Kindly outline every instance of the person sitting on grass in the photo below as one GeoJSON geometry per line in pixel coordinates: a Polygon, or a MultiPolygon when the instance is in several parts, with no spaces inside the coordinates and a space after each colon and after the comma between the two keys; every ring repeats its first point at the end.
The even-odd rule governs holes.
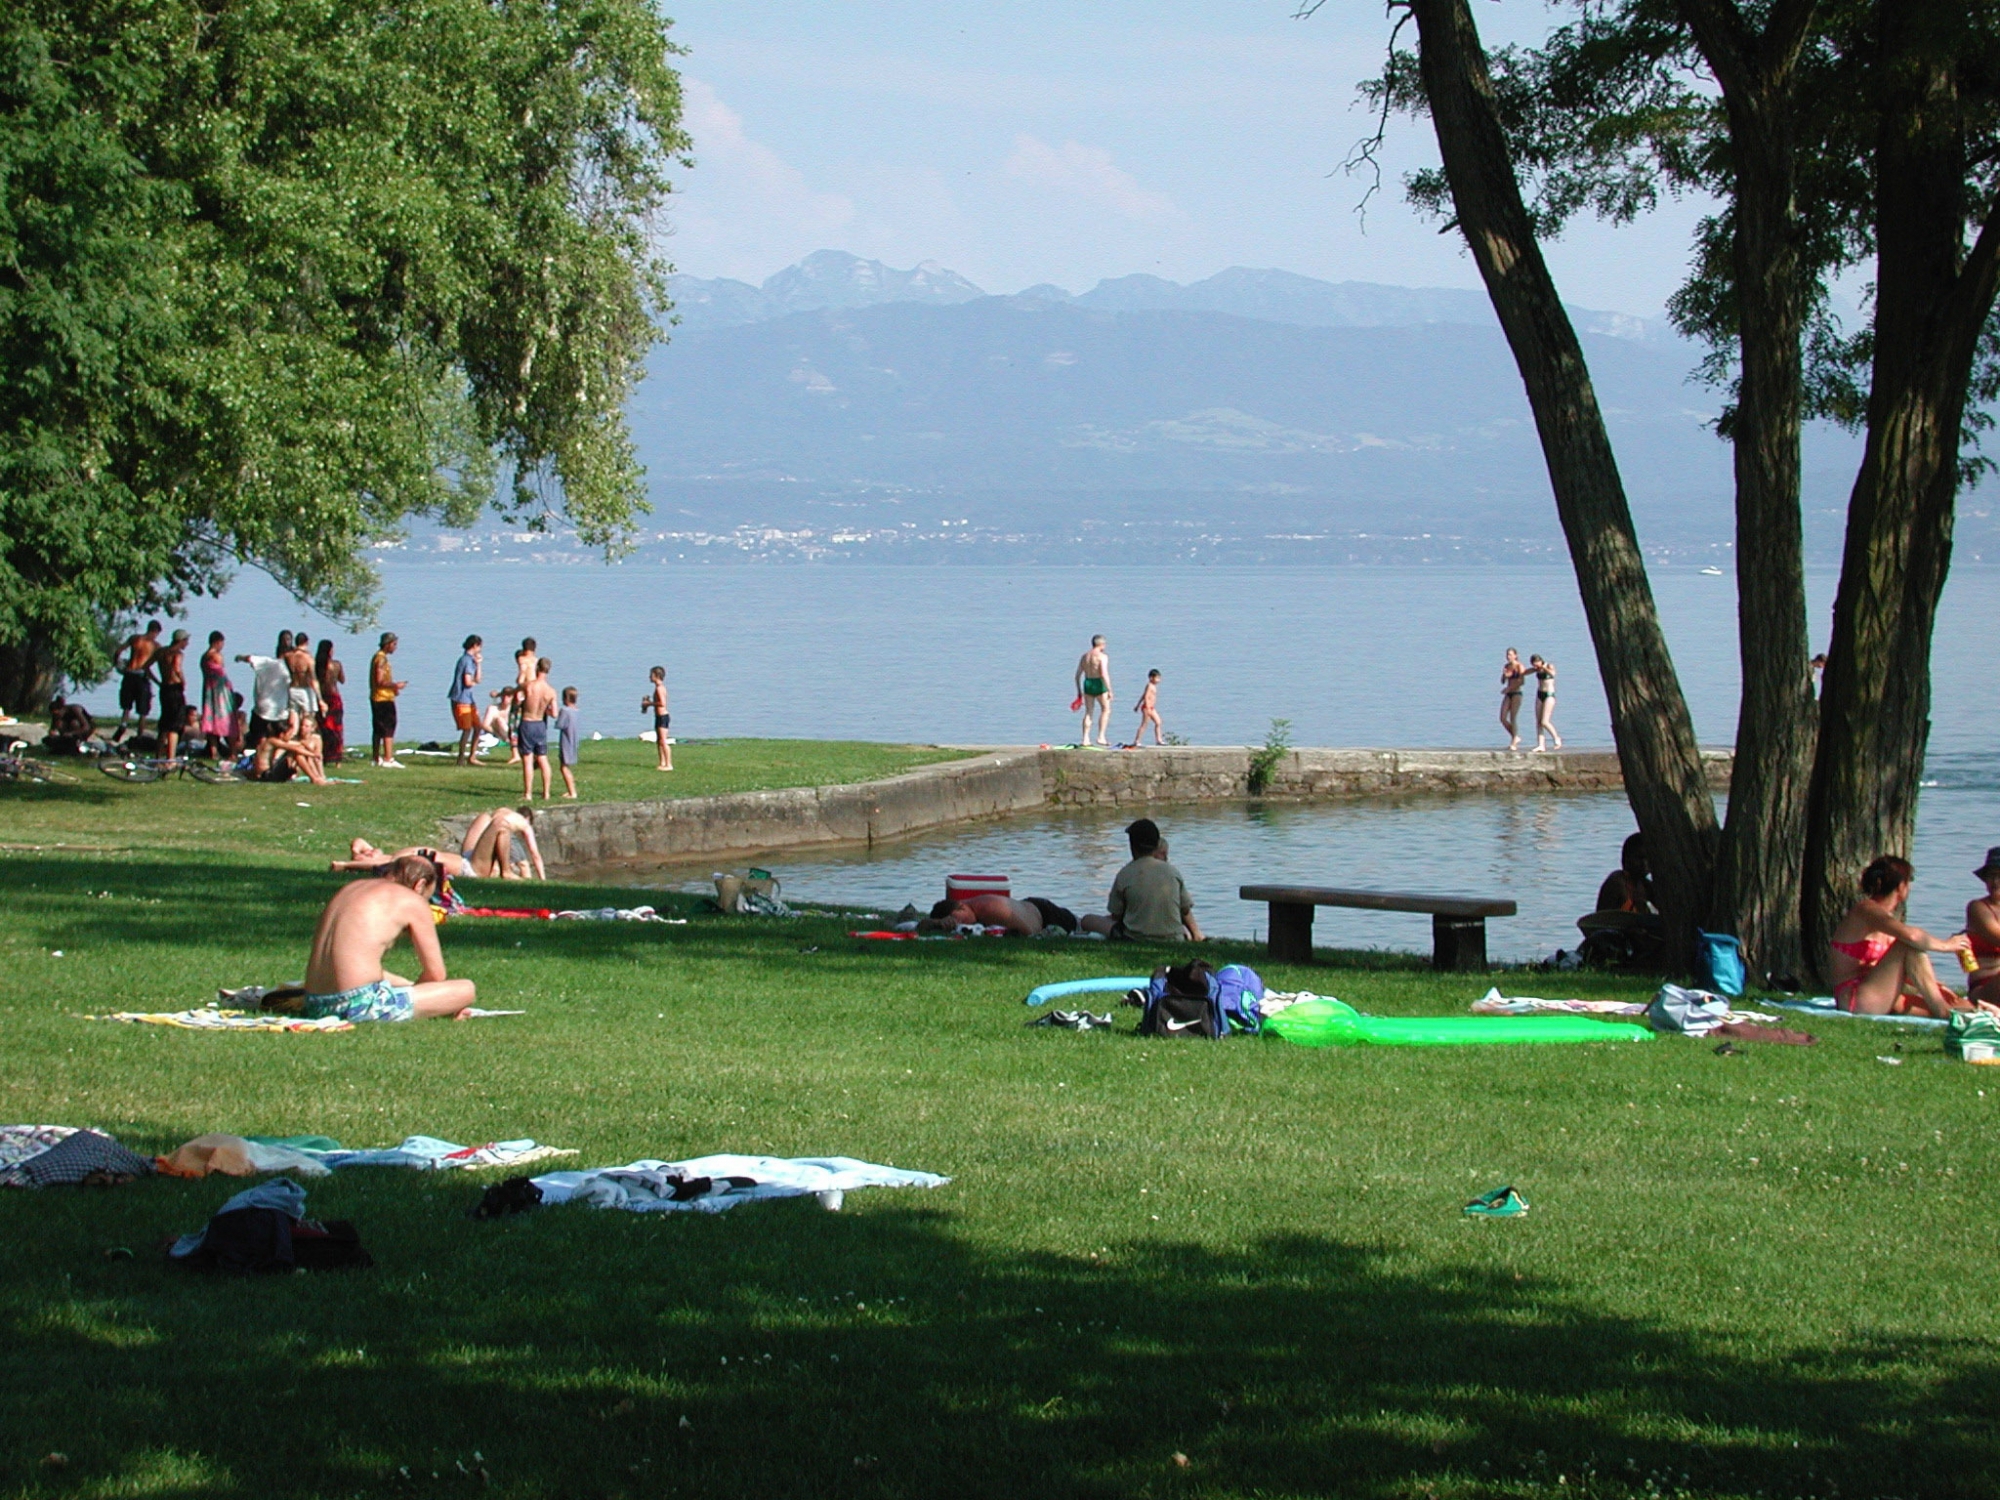
{"type": "Polygon", "coordinates": [[[2000,845],[1988,850],[1984,865],[1972,873],[1986,885],[1986,895],[1967,904],[1966,935],[1973,960],[1977,966],[1967,975],[1968,998],[1981,1004],[2000,1004],[2000,845]]]}
{"type": "Polygon", "coordinates": [[[928,918],[919,922],[918,931],[952,931],[964,926],[1003,927],[1007,936],[1034,936],[1046,930],[1055,929],[1073,933],[1079,929],[1079,920],[1075,913],[1044,898],[1015,899],[997,894],[977,894],[958,901],[942,900],[932,907],[928,918]]]}
{"type": "Polygon", "coordinates": [[[81,754],[84,743],[94,737],[97,731],[94,716],[80,704],[68,702],[59,694],[51,702],[50,725],[44,744],[54,753],[69,755],[81,754]]]}
{"type": "Polygon", "coordinates": [[[305,980],[303,1014],[314,1019],[335,1016],[348,1021],[402,1021],[420,1017],[461,1017],[477,998],[473,981],[449,978],[429,900],[440,879],[436,864],[408,855],[398,859],[388,879],[354,881],[342,887],[327,903],[314,933],[305,980]],[[384,970],[383,957],[406,934],[421,966],[414,982],[384,970]]]}
{"type": "Polygon", "coordinates": [[[534,879],[546,879],[545,869],[533,829],[531,807],[524,807],[517,811],[505,806],[475,818],[463,839],[460,852],[466,863],[466,876],[482,878],[528,879],[531,865],[534,879]],[[512,859],[512,841],[517,834],[525,845],[528,861],[517,862],[512,859]]]}
{"type": "Polygon", "coordinates": [[[1964,934],[1938,939],[1898,917],[1907,900],[1915,872],[1912,864],[1896,856],[1882,856],[1871,863],[1861,876],[1861,897],[1836,926],[1830,938],[1829,970],[1836,1005],[1855,1014],[1903,1014],[1921,1010],[1939,1019],[1967,1006],[1937,982],[1928,954],[1932,952],[1960,952],[1970,947],[1964,934]]]}
{"type": "Polygon", "coordinates": [[[364,838],[358,836],[350,840],[349,859],[330,861],[329,870],[335,873],[380,874],[404,857],[426,858],[438,865],[445,875],[453,879],[464,878],[469,872],[468,862],[459,854],[420,846],[400,849],[392,853],[382,851],[364,838]]]}
{"type": "Polygon", "coordinates": [[[1205,935],[1193,915],[1193,904],[1181,872],[1167,860],[1168,848],[1154,820],[1142,817],[1126,829],[1132,858],[1114,879],[1105,914],[1086,915],[1080,920],[1083,930],[1119,940],[1128,939],[1168,942],[1205,941],[1205,935]]]}
{"type": "Polygon", "coordinates": [[[300,773],[315,785],[326,785],[321,752],[321,742],[314,715],[308,713],[301,716],[296,734],[281,724],[258,742],[251,778],[262,781],[288,781],[300,773]]]}

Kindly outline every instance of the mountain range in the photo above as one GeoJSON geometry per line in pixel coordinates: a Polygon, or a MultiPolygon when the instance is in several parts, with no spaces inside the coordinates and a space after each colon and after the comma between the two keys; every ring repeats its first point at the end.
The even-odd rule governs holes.
{"type": "MultiPolygon", "coordinates": [[[[996,296],[934,262],[904,270],[824,250],[756,285],[725,279],[677,278],[679,323],[653,351],[627,411],[654,505],[639,538],[641,556],[695,560],[1426,562],[1562,561],[1567,557],[1531,415],[1513,361],[1482,293],[1319,281],[1281,271],[1234,268],[1186,286],[1146,275],[1112,278],[1077,296],[1052,285],[996,296]]],[[[1644,546],[1658,560],[1727,565],[1733,534],[1731,451],[1714,433],[1722,394],[1692,379],[1700,352],[1656,320],[1573,309],[1644,546]]],[[[1804,495],[1809,556],[1835,561],[1860,443],[1837,428],[1813,427],[1806,440],[1804,495]]],[[[2000,527],[1981,491],[1960,504],[1958,557],[2000,556],[2000,527]]],[[[522,534],[501,543],[560,553],[562,540],[522,534]]]]}
{"type": "MultiPolygon", "coordinates": [[[[1010,300],[1033,306],[1068,305],[1099,312],[1185,311],[1210,312],[1310,327],[1372,327],[1459,323],[1491,326],[1494,317],[1484,292],[1443,288],[1411,288],[1361,282],[1331,283],[1280,270],[1231,267],[1203,280],[1185,285],[1142,273],[1104,280],[1080,296],[1046,282],[1013,294],[1010,300]]],[[[675,310],[684,331],[740,326],[802,312],[849,309],[906,302],[939,307],[973,301],[989,295],[968,279],[931,261],[904,272],[844,252],[822,250],[772,275],[759,286],[729,278],[675,277],[672,284],[675,310]]],[[[1664,325],[1627,314],[1570,309],[1581,331],[1651,342],[1669,337],[1664,325]]]]}

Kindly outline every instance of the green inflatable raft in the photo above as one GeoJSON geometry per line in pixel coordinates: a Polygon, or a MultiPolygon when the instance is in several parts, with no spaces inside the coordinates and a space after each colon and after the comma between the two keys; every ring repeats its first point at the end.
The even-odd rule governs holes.
{"type": "Polygon", "coordinates": [[[1295,1004],[1263,1020],[1262,1034],[1301,1046],[1439,1046],[1630,1041],[1651,1040],[1652,1032],[1643,1025],[1599,1021],[1579,1016],[1503,1016],[1383,1017],[1364,1015],[1338,999],[1320,998],[1295,1004]]]}

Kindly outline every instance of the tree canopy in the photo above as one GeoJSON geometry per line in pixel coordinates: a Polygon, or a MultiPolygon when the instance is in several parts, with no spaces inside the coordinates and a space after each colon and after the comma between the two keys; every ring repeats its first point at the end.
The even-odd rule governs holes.
{"type": "Polygon", "coordinates": [[[0,11],[0,534],[0,680],[9,707],[53,671],[91,679],[104,671],[107,626],[119,615],[219,589],[239,564],[261,566],[313,605],[348,618],[367,615],[375,580],[361,553],[414,515],[464,522],[489,502],[533,525],[559,509],[591,544],[614,546],[643,506],[641,475],[621,413],[667,298],[656,220],[687,147],[667,25],[646,0],[17,0],[0,11]]]}

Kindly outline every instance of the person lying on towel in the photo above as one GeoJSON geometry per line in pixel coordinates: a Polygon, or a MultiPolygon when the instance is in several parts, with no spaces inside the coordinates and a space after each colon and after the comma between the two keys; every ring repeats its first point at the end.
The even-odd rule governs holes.
{"type": "Polygon", "coordinates": [[[944,900],[934,905],[926,922],[919,924],[919,931],[950,931],[964,926],[1003,927],[1007,936],[1033,936],[1047,929],[1057,928],[1073,933],[1078,930],[1079,920],[1074,913],[1044,898],[1015,899],[997,894],[977,894],[959,901],[944,900]]]}
{"type": "Polygon", "coordinates": [[[437,865],[417,856],[398,857],[386,878],[354,881],[343,886],[327,903],[314,934],[306,975],[302,1015],[313,1018],[336,1016],[349,1021],[402,1021],[420,1017],[462,1017],[476,1001],[474,982],[448,977],[429,900],[440,879],[437,865]],[[383,956],[406,933],[418,959],[421,973],[415,982],[384,970],[383,956]]]}
{"type": "Polygon", "coordinates": [[[383,874],[400,858],[409,857],[425,858],[434,861],[447,876],[456,879],[465,877],[470,868],[467,860],[457,853],[419,846],[406,848],[391,852],[382,851],[364,838],[356,837],[350,841],[349,859],[330,861],[329,869],[335,873],[383,874]]]}

